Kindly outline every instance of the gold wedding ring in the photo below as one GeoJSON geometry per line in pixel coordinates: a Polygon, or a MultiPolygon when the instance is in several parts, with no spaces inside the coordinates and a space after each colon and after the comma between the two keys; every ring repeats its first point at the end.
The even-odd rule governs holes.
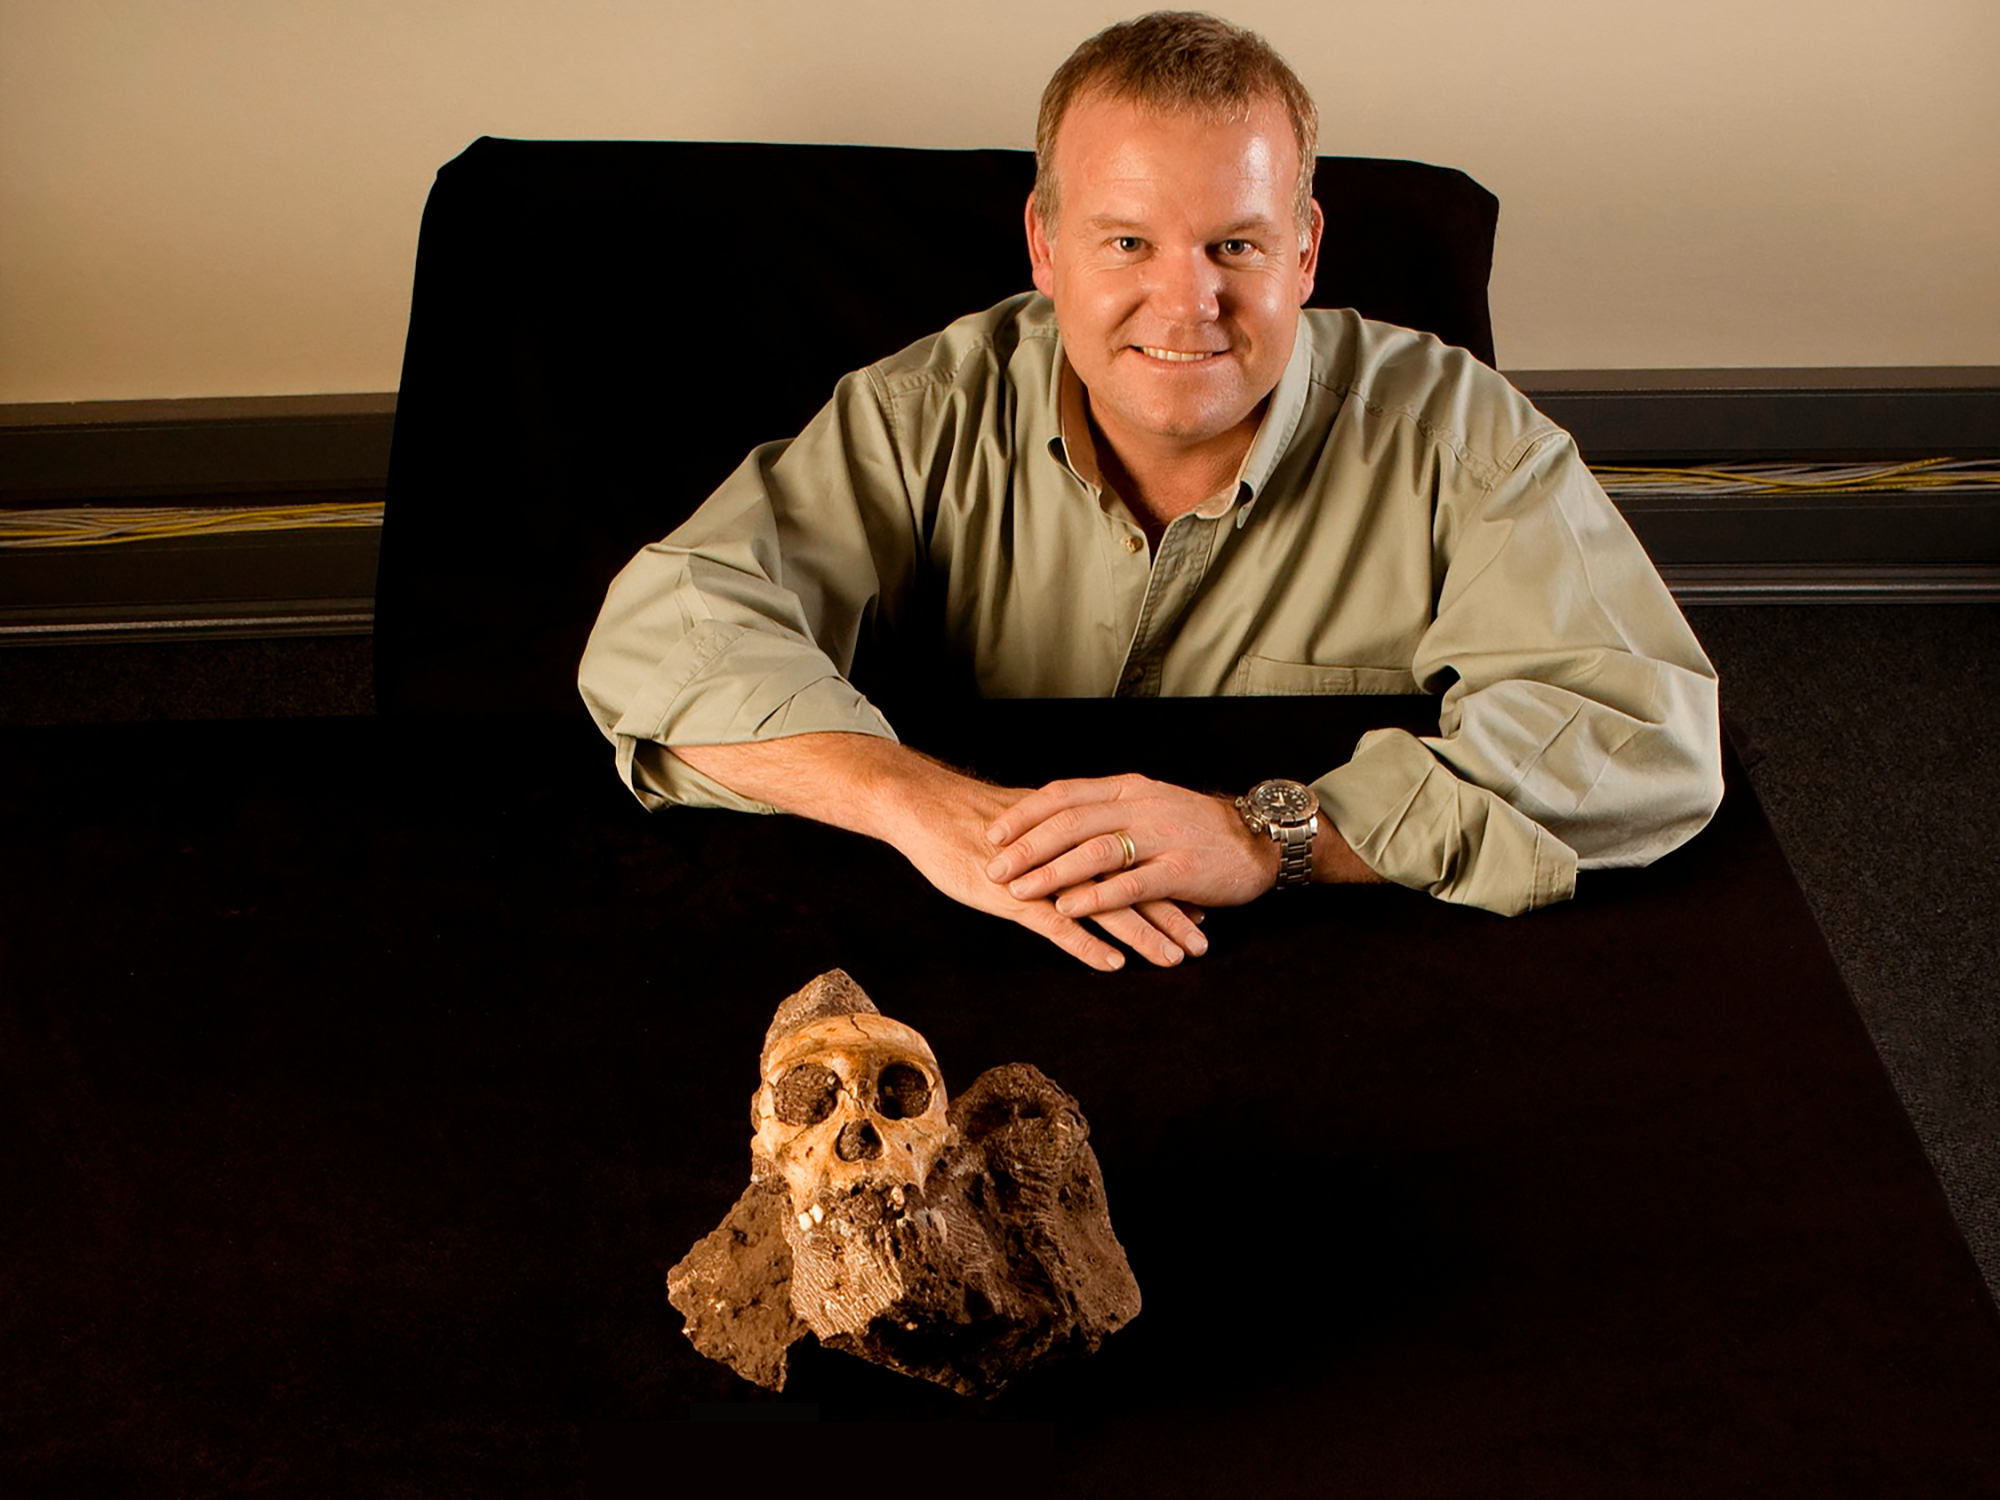
{"type": "Polygon", "coordinates": [[[1130,869],[1137,861],[1137,851],[1130,836],[1124,830],[1118,830],[1115,835],[1122,847],[1124,855],[1123,868],[1130,869]]]}

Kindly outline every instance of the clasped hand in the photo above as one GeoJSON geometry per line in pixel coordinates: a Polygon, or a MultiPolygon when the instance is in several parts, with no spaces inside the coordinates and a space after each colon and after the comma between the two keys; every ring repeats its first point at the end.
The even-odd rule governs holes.
{"type": "Polygon", "coordinates": [[[1017,902],[1049,901],[1062,918],[1090,920],[1156,964],[1174,964],[1208,946],[1197,926],[1202,908],[1244,904],[1273,888],[1278,864],[1276,847],[1248,829],[1230,801],[1133,774],[1107,778],[1059,780],[1023,796],[1000,812],[984,830],[995,855],[983,873],[1017,902]]]}

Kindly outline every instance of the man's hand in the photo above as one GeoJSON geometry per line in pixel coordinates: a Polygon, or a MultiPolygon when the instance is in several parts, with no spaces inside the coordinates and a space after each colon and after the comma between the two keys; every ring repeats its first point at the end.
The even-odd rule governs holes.
{"type": "Polygon", "coordinates": [[[1084,917],[1155,965],[1172,966],[1208,947],[1195,918],[1173,901],[1099,902],[1086,912],[1063,912],[1046,897],[1016,894],[985,873],[992,851],[984,833],[1024,792],[999,788],[949,773],[956,785],[943,786],[944,798],[903,821],[891,841],[938,890],[968,906],[1011,920],[1035,931],[1093,967],[1108,971],[1122,967],[1125,955],[1080,924],[1084,917]]]}
{"type": "Polygon", "coordinates": [[[984,872],[1018,899],[1053,898],[1058,912],[1073,917],[1154,901],[1184,901],[1206,906],[1244,905],[1275,886],[1279,862],[1275,844],[1249,830],[1230,801],[1136,775],[1052,782],[1012,803],[984,831],[996,852],[984,872]]]}
{"type": "MultiPolygon", "coordinates": [[[[1276,844],[1248,828],[1231,800],[1132,775],[1053,782],[1014,802],[985,831],[997,852],[985,872],[1021,900],[1052,896],[1060,914],[1083,918],[1105,909],[1172,900],[1214,906],[1245,904],[1274,887],[1280,863],[1276,844]]],[[[1315,881],[1380,882],[1324,817],[1312,853],[1315,881]]]]}
{"type": "MultiPolygon", "coordinates": [[[[672,753],[733,791],[783,809],[892,843],[940,891],[965,905],[1020,923],[1100,971],[1123,967],[1124,952],[1099,937],[1047,898],[1017,896],[984,872],[994,853],[985,831],[1026,793],[982,783],[891,741],[857,734],[816,733],[753,744],[675,747],[672,753]]],[[[1086,919],[1152,963],[1168,967],[1207,949],[1195,915],[1169,899],[1131,904],[1099,903],[1086,919]]]]}

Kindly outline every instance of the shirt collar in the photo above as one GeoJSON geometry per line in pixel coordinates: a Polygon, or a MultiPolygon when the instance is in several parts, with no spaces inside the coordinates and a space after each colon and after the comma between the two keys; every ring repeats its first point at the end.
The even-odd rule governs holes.
{"type": "Polygon", "coordinates": [[[1103,488],[1102,472],[1097,460],[1086,411],[1084,387],[1057,341],[1056,434],[1048,441],[1051,454],[1087,486],[1095,490],[1103,488]]]}
{"type": "MultiPolygon", "coordinates": [[[[1236,523],[1240,526],[1288,447],[1304,414],[1313,360],[1311,321],[1300,315],[1293,350],[1231,489],[1224,491],[1219,502],[1210,501],[1196,511],[1207,519],[1222,516],[1233,506],[1242,507],[1236,523]]],[[[1048,440],[1049,454],[1094,492],[1104,488],[1086,413],[1084,388],[1057,339],[1056,431],[1048,440]]]]}
{"type": "MultiPolygon", "coordinates": [[[[1289,447],[1304,416],[1314,360],[1311,321],[1300,312],[1293,350],[1267,407],[1266,414],[1238,473],[1236,500],[1247,514],[1289,447]]],[[[1245,517],[1239,515],[1239,526],[1245,517]]]]}

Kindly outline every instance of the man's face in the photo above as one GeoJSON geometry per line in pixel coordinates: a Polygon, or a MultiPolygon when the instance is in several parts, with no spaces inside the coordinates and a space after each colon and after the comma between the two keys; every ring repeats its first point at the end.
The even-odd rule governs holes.
{"type": "Polygon", "coordinates": [[[1116,451],[1129,458],[1168,458],[1221,442],[1246,444],[1293,350],[1299,308],[1310,293],[1323,220],[1315,204],[1304,250],[1292,207],[1299,158],[1285,111],[1277,100],[1263,100],[1239,123],[1219,123],[1198,115],[1156,113],[1118,99],[1088,93],[1070,106],[1054,146],[1060,197],[1053,235],[1045,233],[1030,201],[1027,223],[1035,286],[1053,301],[1066,354],[1089,394],[1091,414],[1116,451]]]}

